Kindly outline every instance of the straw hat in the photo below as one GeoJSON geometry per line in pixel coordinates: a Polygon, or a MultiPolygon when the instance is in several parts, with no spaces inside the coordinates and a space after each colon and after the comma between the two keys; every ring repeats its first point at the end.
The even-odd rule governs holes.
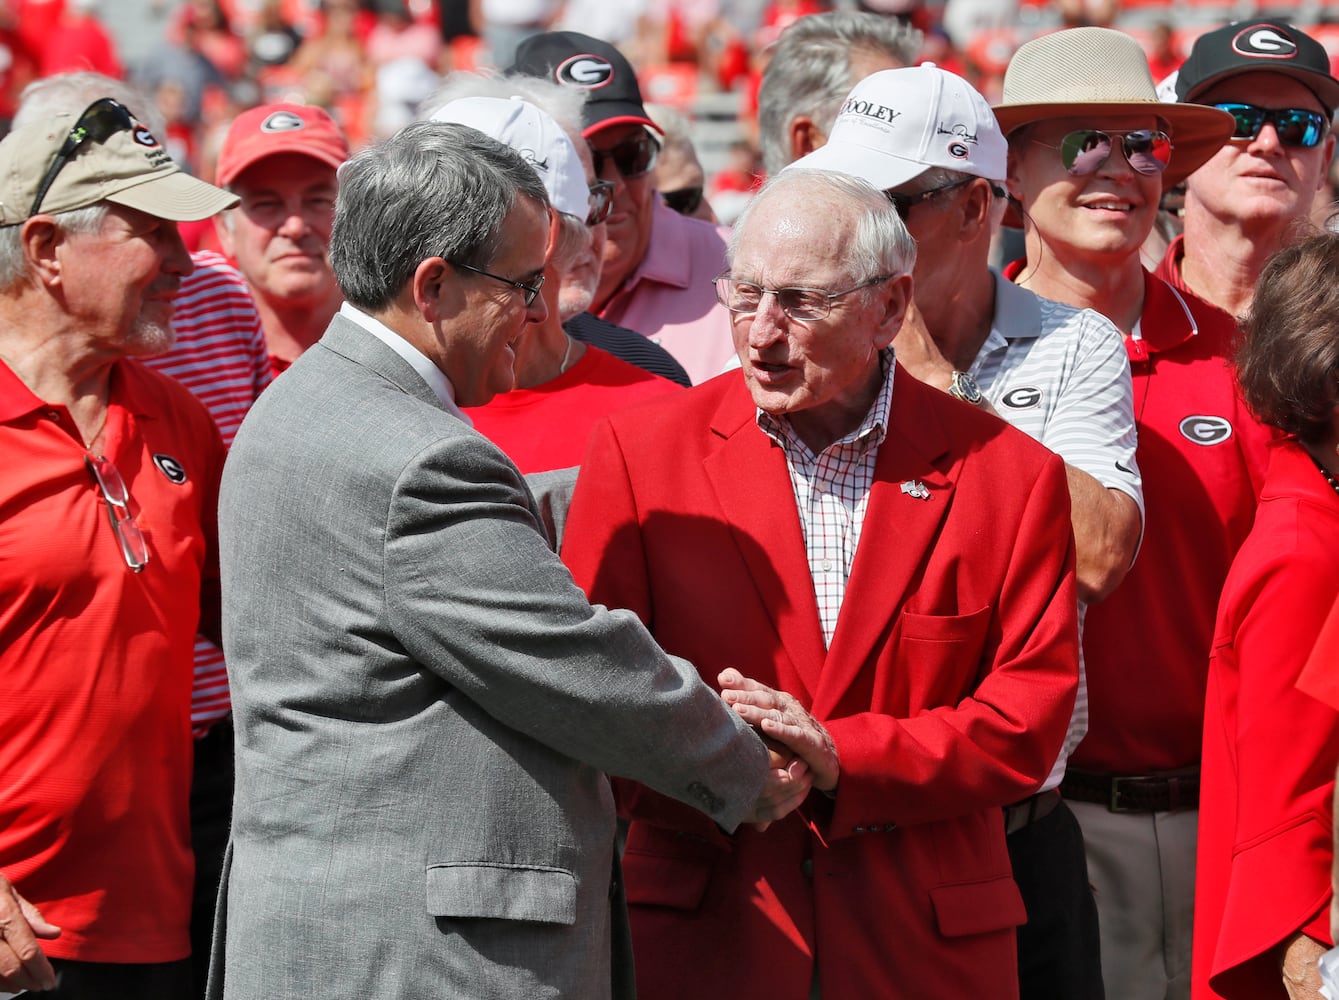
{"type": "Polygon", "coordinates": [[[1158,98],[1145,54],[1136,40],[1120,31],[1097,27],[1079,27],[1037,37],[1020,47],[1009,63],[1003,82],[1002,100],[993,110],[1006,137],[1024,125],[1053,118],[1091,116],[1096,128],[1102,116],[1144,111],[1165,121],[1173,142],[1172,159],[1162,176],[1164,191],[1176,185],[1211,157],[1233,133],[1234,121],[1230,114],[1208,106],[1164,103],[1158,98]]]}

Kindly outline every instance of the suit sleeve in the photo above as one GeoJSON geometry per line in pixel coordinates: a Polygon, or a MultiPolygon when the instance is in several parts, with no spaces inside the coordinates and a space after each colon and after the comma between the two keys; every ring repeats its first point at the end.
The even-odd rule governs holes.
{"type": "MultiPolygon", "coordinates": [[[[1295,684],[1339,588],[1339,574],[1332,563],[1294,552],[1272,560],[1241,593],[1237,626],[1230,636],[1229,656],[1216,648],[1213,671],[1222,671],[1235,661],[1237,687],[1233,705],[1222,699],[1209,705],[1206,733],[1221,726],[1236,773],[1219,775],[1219,781],[1236,781],[1237,806],[1223,912],[1212,969],[1215,982],[1228,986],[1237,973],[1251,974],[1248,963],[1275,961],[1271,950],[1299,930],[1328,944],[1332,847],[1331,808],[1336,764],[1339,760],[1339,712],[1297,690],[1295,684]]],[[[1230,691],[1232,686],[1211,682],[1210,693],[1230,691]]]]}
{"type": "Polygon", "coordinates": [[[438,442],[424,450],[403,471],[392,495],[386,532],[384,579],[393,628],[411,656],[448,681],[499,721],[564,754],[616,775],[630,776],[711,815],[722,827],[735,828],[751,810],[766,774],[766,755],[762,744],[685,662],[664,655],[634,615],[590,605],[545,541],[521,477],[504,455],[480,436],[466,434],[438,442]]]}
{"type": "MultiPolygon", "coordinates": [[[[1077,689],[1077,600],[1074,578],[1074,549],[1063,463],[1051,455],[1034,484],[1016,527],[1001,522],[994,544],[1013,542],[1002,584],[987,623],[975,688],[959,702],[913,713],[908,719],[870,711],[826,721],[837,748],[843,770],[829,826],[830,836],[841,837],[874,825],[905,825],[940,820],[1023,799],[1035,791],[1049,773],[1063,742],[1077,689]]],[[[907,615],[899,623],[906,635],[907,615]]]]}

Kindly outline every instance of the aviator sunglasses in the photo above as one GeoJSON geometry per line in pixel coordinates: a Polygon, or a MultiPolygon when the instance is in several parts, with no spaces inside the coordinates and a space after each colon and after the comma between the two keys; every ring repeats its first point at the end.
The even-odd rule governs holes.
{"type": "Polygon", "coordinates": [[[1122,151],[1131,168],[1139,173],[1150,176],[1162,173],[1170,163],[1172,148],[1171,138],[1166,132],[1154,129],[1145,129],[1121,131],[1088,129],[1074,131],[1065,135],[1057,148],[1067,172],[1072,176],[1084,176],[1096,173],[1111,156],[1116,137],[1120,139],[1122,151]]]}
{"type": "Polygon", "coordinates": [[[37,214],[47,193],[64,167],[87,141],[92,141],[101,144],[120,132],[133,131],[138,123],[124,106],[110,98],[101,98],[87,107],[71,129],[39,185],[37,193],[29,213],[30,217],[37,214]]]}
{"type": "Polygon", "coordinates": [[[611,212],[613,203],[614,183],[597,179],[589,185],[588,212],[585,222],[587,226],[594,226],[606,221],[611,212]]]}
{"type": "Polygon", "coordinates": [[[594,171],[597,177],[603,175],[605,162],[611,160],[620,175],[626,179],[634,179],[649,173],[655,166],[658,159],[659,145],[648,133],[643,133],[629,137],[606,151],[591,147],[594,171]]]}
{"type": "Polygon", "coordinates": [[[1328,130],[1328,120],[1322,113],[1306,109],[1294,108],[1272,109],[1244,103],[1216,103],[1215,108],[1232,114],[1235,124],[1232,140],[1255,140],[1266,121],[1273,125],[1282,145],[1305,148],[1313,148],[1321,142],[1328,130]]]}

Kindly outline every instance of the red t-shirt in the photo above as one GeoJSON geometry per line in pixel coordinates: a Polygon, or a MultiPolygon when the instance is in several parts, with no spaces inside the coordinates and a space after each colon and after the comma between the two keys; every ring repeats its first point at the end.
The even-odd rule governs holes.
{"type": "Polygon", "coordinates": [[[199,618],[202,579],[217,593],[216,505],[224,448],[207,410],[178,383],[133,361],[120,361],[113,370],[103,455],[118,468],[131,496],[131,511],[148,544],[149,562],[139,574],[127,567],[96,483],[85,464],[86,451],[66,408],[43,402],[0,362],[0,623],[0,871],[64,933],[41,945],[50,956],[84,961],[167,962],[187,957],[192,874],[188,808],[192,750],[189,714],[193,644],[199,618]]]}
{"type": "Polygon", "coordinates": [[[588,345],[585,354],[562,375],[534,388],[514,390],[497,396],[485,406],[464,408],[478,430],[501,448],[523,473],[541,472],[580,465],[593,424],[601,417],[636,402],[683,389],[679,385],[635,367],[598,348],[588,345]]]}
{"type": "MultiPolygon", "coordinates": [[[[1239,396],[1230,359],[1236,336],[1236,322],[1227,314],[1147,273],[1139,339],[1125,336],[1131,364],[1138,445],[1136,455],[1142,477],[1146,511],[1144,536],[1135,564],[1111,596],[1087,609],[1082,635],[1090,704],[1089,732],[1069,761],[1076,768],[1104,773],[1139,774],[1196,765],[1200,760],[1206,678],[1216,609],[1228,567],[1251,527],[1267,461],[1265,453],[1271,433],[1254,419],[1239,396]]],[[[1019,271],[1016,263],[1005,272],[1012,278],[1019,271]]]]}

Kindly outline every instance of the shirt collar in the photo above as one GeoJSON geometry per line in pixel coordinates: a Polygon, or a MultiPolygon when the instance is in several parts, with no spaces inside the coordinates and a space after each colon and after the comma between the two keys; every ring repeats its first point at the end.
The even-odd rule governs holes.
{"type": "Polygon", "coordinates": [[[472,420],[455,404],[453,387],[442,371],[425,355],[401,336],[380,321],[346,302],[340,306],[340,315],[359,326],[385,344],[411,366],[430,388],[446,410],[472,426],[472,420]]]}
{"type": "MultiPolygon", "coordinates": [[[[833,445],[855,444],[861,452],[879,447],[886,437],[893,389],[894,350],[890,347],[880,351],[879,359],[883,381],[878,394],[859,426],[837,441],[833,445]]],[[[789,419],[784,415],[776,416],[757,407],[754,417],[759,428],[781,447],[788,448],[801,442],[791,427],[789,419]]]]}
{"type": "Polygon", "coordinates": [[[624,284],[624,289],[631,289],[640,281],[647,280],[679,288],[688,288],[692,275],[692,249],[686,226],[680,223],[696,220],[688,220],[664,205],[658,194],[653,196],[652,231],[643,259],[624,284]]]}
{"type": "Polygon", "coordinates": [[[996,343],[1002,346],[1010,340],[1034,339],[1040,336],[1042,320],[1040,303],[1037,295],[1011,281],[992,268],[991,272],[995,285],[995,301],[991,329],[982,351],[996,343]]]}

